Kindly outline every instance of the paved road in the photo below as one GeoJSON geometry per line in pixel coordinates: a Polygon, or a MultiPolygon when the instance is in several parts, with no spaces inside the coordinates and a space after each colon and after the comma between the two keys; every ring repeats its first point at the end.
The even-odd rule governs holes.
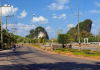
{"type": "Polygon", "coordinates": [[[55,54],[50,54],[43,52],[40,51],[31,47],[25,47],[17,49],[17,51],[16,52],[8,51],[4,52],[0,52],[0,70],[100,70],[100,62],[95,62],[87,60],[85,60],[74,58],[69,57],[65,56],[63,56],[55,54]]]}

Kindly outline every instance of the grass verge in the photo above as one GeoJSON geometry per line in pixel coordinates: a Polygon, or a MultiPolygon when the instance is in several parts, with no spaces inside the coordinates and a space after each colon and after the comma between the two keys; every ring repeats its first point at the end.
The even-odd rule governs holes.
{"type": "Polygon", "coordinates": [[[93,57],[95,57],[100,58],[100,52],[88,50],[84,50],[74,49],[64,48],[60,48],[53,51],[57,52],[61,53],[59,52],[72,53],[74,55],[79,55],[77,56],[81,55],[79,56],[85,56],[86,58],[86,56],[90,57],[88,56],[93,57]]]}
{"type": "MultiPolygon", "coordinates": [[[[75,49],[63,48],[59,48],[55,50],[50,51],[52,50],[49,50],[49,51],[45,49],[46,52],[52,53],[56,54],[54,53],[59,54],[75,57],[77,57],[81,58],[82,56],[83,59],[87,59],[95,61],[96,59],[96,61],[100,61],[99,58],[100,60],[100,52],[98,51],[85,50],[75,49]]],[[[35,45],[37,44],[33,45],[30,45],[36,48],[38,48],[42,50],[44,50],[44,48],[39,45],[35,45]]]]}

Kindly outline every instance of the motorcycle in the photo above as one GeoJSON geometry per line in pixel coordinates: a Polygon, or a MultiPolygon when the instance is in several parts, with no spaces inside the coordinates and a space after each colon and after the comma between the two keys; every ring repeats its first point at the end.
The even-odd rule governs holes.
{"type": "Polygon", "coordinates": [[[12,48],[13,52],[17,51],[16,50],[16,48],[12,48]]]}

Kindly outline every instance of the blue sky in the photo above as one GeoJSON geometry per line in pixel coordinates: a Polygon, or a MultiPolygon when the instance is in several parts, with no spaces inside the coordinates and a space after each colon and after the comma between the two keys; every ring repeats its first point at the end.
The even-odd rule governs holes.
{"type": "MultiPolygon", "coordinates": [[[[100,19],[100,0],[0,0],[1,2],[0,4],[4,5],[4,6],[9,4],[13,7],[12,8],[7,10],[7,8],[5,9],[6,8],[1,9],[5,11],[2,12],[3,14],[3,22],[5,22],[5,18],[4,16],[9,15],[15,14],[14,15],[16,16],[14,17],[9,18],[8,23],[9,23],[8,26],[9,30],[13,31],[11,29],[15,27],[16,28],[18,29],[14,31],[16,32],[15,33],[19,35],[24,36],[28,34],[31,28],[32,29],[33,29],[37,27],[38,26],[43,26],[47,31],[50,37],[50,38],[54,38],[58,36],[56,35],[59,33],[66,33],[70,28],[75,26],[77,23],[77,8],[79,8],[80,12],[80,21],[84,21],[86,19],[91,19],[93,21],[92,32],[93,34],[97,34],[98,30],[99,28],[100,30],[100,23],[99,25],[100,19]]],[[[2,26],[5,27],[5,24],[2,26]]]]}

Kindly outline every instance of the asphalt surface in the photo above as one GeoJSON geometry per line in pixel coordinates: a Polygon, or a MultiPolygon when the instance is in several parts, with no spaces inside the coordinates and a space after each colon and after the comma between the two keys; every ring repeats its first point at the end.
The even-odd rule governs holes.
{"type": "Polygon", "coordinates": [[[75,58],[64,56],[63,56],[56,54],[50,54],[43,52],[31,47],[23,47],[21,48],[17,48],[17,51],[16,52],[12,52],[11,50],[3,52],[0,52],[0,70],[100,70],[100,62],[96,62],[88,60],[86,60],[75,58]]]}

